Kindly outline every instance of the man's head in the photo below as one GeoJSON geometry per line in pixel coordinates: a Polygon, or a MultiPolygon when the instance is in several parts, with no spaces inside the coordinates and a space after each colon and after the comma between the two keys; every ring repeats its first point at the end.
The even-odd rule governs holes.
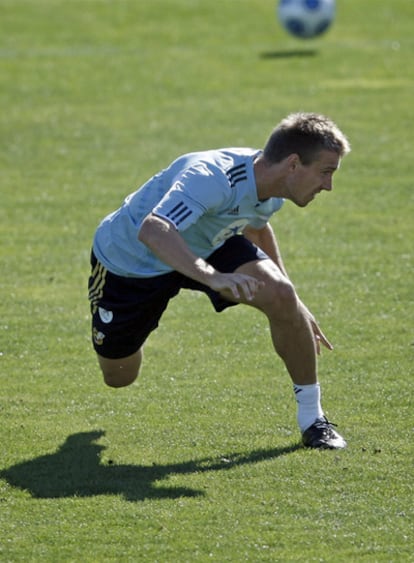
{"type": "Polygon", "coordinates": [[[333,187],[332,176],[340,165],[341,158],[350,151],[350,146],[346,137],[330,119],[322,115],[311,113],[294,113],[284,118],[271,134],[264,148],[263,153],[255,162],[256,185],[259,199],[263,200],[272,197],[282,197],[290,200],[299,206],[304,207],[313,200],[315,196],[323,190],[331,191],[333,187]]]}
{"type": "Polygon", "coordinates": [[[272,132],[263,150],[265,159],[271,163],[280,162],[292,154],[297,154],[302,164],[306,166],[316,159],[321,150],[334,152],[341,158],[350,152],[350,145],[346,137],[330,119],[320,114],[299,112],[290,114],[278,124],[272,132]]]}

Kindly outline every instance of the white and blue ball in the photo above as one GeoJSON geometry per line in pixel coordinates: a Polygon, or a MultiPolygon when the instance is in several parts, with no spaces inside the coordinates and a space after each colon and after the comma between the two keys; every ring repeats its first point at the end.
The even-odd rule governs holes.
{"type": "Polygon", "coordinates": [[[280,22],[285,29],[291,34],[297,37],[306,39],[316,37],[326,32],[333,22],[335,17],[335,0],[279,0],[277,8],[277,15],[280,22]]]}

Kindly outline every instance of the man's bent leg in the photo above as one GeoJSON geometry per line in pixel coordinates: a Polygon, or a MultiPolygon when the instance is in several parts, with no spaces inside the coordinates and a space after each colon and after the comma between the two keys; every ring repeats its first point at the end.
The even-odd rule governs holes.
{"type": "Polygon", "coordinates": [[[246,263],[236,271],[253,276],[263,281],[265,285],[258,292],[252,301],[242,300],[240,301],[260,309],[267,317],[269,321],[273,346],[284,362],[294,384],[301,385],[315,384],[317,380],[317,358],[315,340],[311,325],[291,283],[271,260],[262,260],[246,263]]]}
{"type": "Polygon", "coordinates": [[[254,276],[264,282],[264,286],[258,292],[252,301],[241,300],[241,302],[252,305],[265,313],[269,320],[273,345],[276,351],[284,362],[294,384],[294,389],[298,406],[298,421],[304,445],[314,448],[325,448],[336,449],[346,447],[346,442],[336,431],[324,415],[320,402],[320,391],[317,376],[317,350],[313,330],[307,313],[297,296],[294,287],[271,260],[249,262],[237,269],[238,272],[254,276]]]}
{"type": "Polygon", "coordinates": [[[131,355],[123,358],[115,359],[106,358],[98,354],[97,355],[100,367],[103,374],[105,383],[109,386],[116,388],[128,386],[134,382],[138,375],[142,360],[143,355],[141,347],[138,351],[131,355]]]}

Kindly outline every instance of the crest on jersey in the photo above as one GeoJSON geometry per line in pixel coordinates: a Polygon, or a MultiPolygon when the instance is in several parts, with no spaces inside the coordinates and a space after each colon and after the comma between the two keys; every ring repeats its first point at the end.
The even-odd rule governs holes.
{"type": "Polygon", "coordinates": [[[218,232],[212,240],[212,245],[216,246],[223,242],[229,238],[236,235],[241,234],[244,229],[249,223],[248,219],[239,219],[230,224],[218,232]]]}

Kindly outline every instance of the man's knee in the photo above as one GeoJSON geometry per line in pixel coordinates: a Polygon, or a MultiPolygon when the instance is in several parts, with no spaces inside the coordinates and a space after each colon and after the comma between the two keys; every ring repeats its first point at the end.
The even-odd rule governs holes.
{"type": "Polygon", "coordinates": [[[266,295],[264,303],[265,312],[269,315],[275,315],[280,318],[289,317],[298,313],[298,300],[295,288],[291,282],[287,279],[278,279],[276,280],[268,280],[266,290],[266,295]]]}
{"type": "Polygon", "coordinates": [[[142,351],[140,349],[132,355],[125,358],[113,359],[105,358],[99,355],[98,356],[99,365],[103,374],[105,384],[111,387],[116,388],[124,387],[132,384],[138,376],[142,359],[142,351]]]}
{"type": "Polygon", "coordinates": [[[114,388],[119,388],[128,386],[132,384],[136,380],[138,373],[123,372],[121,375],[119,372],[103,372],[104,381],[107,386],[114,388]]]}

